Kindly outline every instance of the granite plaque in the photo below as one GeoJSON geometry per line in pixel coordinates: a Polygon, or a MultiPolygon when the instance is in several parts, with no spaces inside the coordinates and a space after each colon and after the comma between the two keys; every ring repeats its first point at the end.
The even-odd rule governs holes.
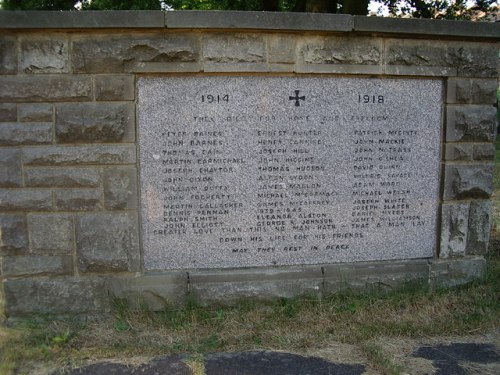
{"type": "Polygon", "coordinates": [[[436,245],[436,231],[439,200],[442,109],[442,81],[433,79],[391,79],[323,77],[187,76],[183,77],[143,77],[138,80],[138,110],[143,247],[145,269],[153,270],[294,265],[433,257],[436,245]]]}

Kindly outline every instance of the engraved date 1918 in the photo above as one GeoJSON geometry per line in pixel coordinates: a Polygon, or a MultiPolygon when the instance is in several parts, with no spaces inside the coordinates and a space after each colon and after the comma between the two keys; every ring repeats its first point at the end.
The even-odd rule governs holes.
{"type": "Polygon", "coordinates": [[[229,101],[229,94],[212,95],[208,94],[209,95],[202,95],[201,97],[201,101],[204,103],[220,103],[224,102],[228,103],[229,101]]]}
{"type": "Polygon", "coordinates": [[[382,95],[370,95],[364,94],[366,95],[359,94],[358,97],[358,103],[369,104],[383,104],[384,102],[384,96],[382,95]]]}

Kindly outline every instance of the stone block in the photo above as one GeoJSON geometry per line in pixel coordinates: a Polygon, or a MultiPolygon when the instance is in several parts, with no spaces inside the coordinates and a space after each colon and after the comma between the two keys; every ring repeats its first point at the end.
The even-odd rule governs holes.
{"type": "Polygon", "coordinates": [[[130,103],[87,103],[83,104],[60,104],[56,105],[56,116],[55,131],[57,143],[87,143],[126,142],[133,142],[135,139],[135,115],[134,104],[130,103]]]}
{"type": "Polygon", "coordinates": [[[17,74],[17,41],[15,36],[6,35],[2,35],[0,38],[0,74],[17,74]]]}
{"type": "Polygon", "coordinates": [[[16,104],[10,103],[0,103],[0,122],[13,122],[17,121],[17,111],[16,104]]]}
{"type": "Polygon", "coordinates": [[[383,48],[381,39],[365,37],[318,36],[301,38],[298,43],[298,54],[301,63],[306,64],[365,65],[381,65],[383,48]]]}
{"type": "Polygon", "coordinates": [[[450,161],[467,161],[472,160],[473,144],[467,143],[447,143],[445,146],[445,160],[450,161]]]}
{"type": "Polygon", "coordinates": [[[138,271],[140,267],[139,241],[137,215],[131,212],[125,213],[102,213],[82,214],[77,216],[76,225],[76,239],[78,259],[78,264],[80,271],[85,272],[128,271],[138,271]]]}
{"type": "Polygon", "coordinates": [[[52,193],[48,190],[18,189],[0,189],[0,211],[43,211],[52,209],[52,193]]]}
{"type": "Polygon", "coordinates": [[[453,68],[453,71],[447,71],[451,74],[462,76],[487,77],[496,77],[497,73],[497,62],[498,58],[494,44],[484,43],[467,43],[451,41],[447,42],[440,41],[397,39],[387,39],[385,45],[387,66],[418,66],[448,68],[453,68]]]}
{"type": "Polygon", "coordinates": [[[471,258],[461,258],[433,260],[430,263],[430,285],[434,288],[448,288],[468,283],[482,278],[485,275],[487,263],[483,257],[473,257],[471,258]]]}
{"type": "Polygon", "coordinates": [[[446,165],[445,169],[444,188],[444,200],[455,200],[471,198],[489,198],[493,191],[493,164],[480,164],[476,165],[472,164],[470,165],[446,165]]]}
{"type": "Polygon", "coordinates": [[[52,143],[52,123],[5,123],[0,126],[0,146],[36,145],[41,144],[47,144],[52,143]]]}
{"type": "Polygon", "coordinates": [[[473,144],[473,159],[479,161],[493,161],[495,158],[496,149],[495,151],[495,145],[491,143],[481,143],[477,144],[473,144]]]}
{"type": "Polygon", "coordinates": [[[38,314],[91,314],[108,312],[110,309],[110,302],[105,287],[105,283],[103,279],[95,278],[86,278],[60,277],[59,278],[41,279],[9,279],[5,280],[3,285],[6,304],[6,317],[38,314]]]}
{"type": "Polygon", "coordinates": [[[246,298],[264,300],[270,300],[278,298],[291,298],[304,295],[320,297],[322,293],[322,271],[320,266],[301,266],[300,268],[262,269],[250,269],[234,271],[227,270],[217,271],[193,271],[189,273],[190,290],[201,304],[210,304],[223,302],[229,304],[234,303],[246,298]]]}
{"type": "Polygon", "coordinates": [[[458,67],[457,66],[459,76],[472,77],[490,77],[496,80],[498,77],[498,45],[496,42],[490,43],[471,42],[467,43],[460,43],[457,47],[459,52],[458,67]]]}
{"type": "Polygon", "coordinates": [[[53,256],[15,256],[3,257],[1,264],[2,274],[5,276],[32,276],[55,275],[69,275],[73,274],[73,255],[55,255],[53,256]]]}
{"type": "Polygon", "coordinates": [[[104,191],[104,200],[106,209],[133,209],[137,208],[137,176],[136,169],[131,167],[127,167],[123,168],[114,168],[112,169],[108,168],[104,169],[103,179],[104,191]]]}
{"type": "Polygon", "coordinates": [[[69,54],[68,39],[61,34],[46,34],[42,36],[36,34],[20,38],[20,50],[19,71],[26,73],[68,73],[69,54]]]}
{"type": "Polygon", "coordinates": [[[8,149],[2,148],[0,151],[0,187],[19,187],[23,185],[21,163],[22,154],[20,149],[8,149]]]}
{"type": "Polygon", "coordinates": [[[135,33],[127,35],[110,33],[101,35],[83,36],[74,37],[71,58],[74,73],[116,73],[131,72],[138,63],[145,62],[184,63],[197,61],[199,57],[199,45],[198,36],[193,34],[177,33],[163,34],[165,33],[135,33]]]}
{"type": "Polygon", "coordinates": [[[102,210],[103,206],[102,201],[102,194],[101,189],[65,189],[63,190],[57,190],[54,192],[55,202],[55,207],[57,210],[72,211],[97,211],[102,210]]]}
{"type": "Polygon", "coordinates": [[[265,68],[266,55],[264,38],[260,35],[246,34],[207,34],[203,36],[203,59],[206,69],[212,65],[219,66],[221,70],[227,65],[234,69],[238,69],[238,65],[242,65],[241,69],[248,70],[265,68]]]}
{"type": "Polygon", "coordinates": [[[117,298],[126,299],[130,307],[138,309],[145,305],[149,308],[154,311],[164,310],[173,306],[179,306],[185,303],[188,293],[188,278],[187,273],[183,272],[176,273],[173,272],[159,275],[143,275],[136,277],[122,277],[118,276],[114,277],[110,277],[107,281],[107,287],[111,295],[117,298]]]}
{"type": "Polygon", "coordinates": [[[99,101],[117,101],[124,100],[129,101],[134,100],[135,94],[135,79],[133,75],[94,75],[95,98],[99,101]]]}
{"type": "Polygon", "coordinates": [[[136,164],[136,147],[132,144],[124,144],[122,145],[96,145],[74,146],[53,146],[40,148],[38,147],[27,147],[23,148],[23,161],[25,165],[96,165],[136,164]]]}
{"type": "Polygon", "coordinates": [[[447,99],[447,103],[468,104],[496,104],[496,93],[498,84],[496,79],[481,79],[477,78],[473,79],[467,78],[448,78],[447,99]]]}
{"type": "Polygon", "coordinates": [[[469,203],[446,204],[442,204],[442,209],[441,242],[439,257],[442,258],[447,258],[457,256],[464,256],[467,242],[469,217],[469,203]]]}
{"type": "Polygon", "coordinates": [[[437,42],[426,40],[389,39],[386,42],[386,65],[411,66],[453,67],[456,67],[456,63],[460,55],[455,44],[446,44],[441,41],[437,42]]]}
{"type": "Polygon", "coordinates": [[[324,276],[324,291],[325,295],[330,295],[342,291],[349,290],[386,289],[393,289],[401,286],[409,282],[413,282],[421,280],[427,280],[428,276],[428,264],[427,260],[421,259],[416,260],[402,261],[366,262],[335,264],[323,266],[322,268],[324,276]]]}
{"type": "Polygon", "coordinates": [[[0,101],[9,102],[50,102],[73,101],[85,101],[92,100],[92,81],[90,76],[80,75],[28,75],[30,76],[21,75],[19,76],[0,76],[0,101]]]}
{"type": "Polygon", "coordinates": [[[38,187],[96,187],[100,185],[101,177],[98,169],[87,167],[75,168],[63,167],[58,168],[38,167],[25,170],[25,186],[38,187]]]}
{"type": "Polygon", "coordinates": [[[446,140],[450,142],[461,141],[474,141],[483,142],[494,141],[496,134],[496,109],[492,106],[459,106],[449,105],[447,108],[447,123],[446,140]]]}
{"type": "Polygon", "coordinates": [[[469,230],[466,251],[466,255],[483,255],[487,253],[490,238],[491,220],[491,201],[484,200],[486,201],[473,201],[470,203],[469,224],[469,230]]]}
{"type": "Polygon", "coordinates": [[[286,13],[286,14],[271,12],[226,11],[225,11],[184,11],[180,12],[167,12],[165,15],[165,23],[167,28],[176,29],[222,29],[220,28],[229,29],[233,28],[244,29],[289,30],[298,30],[303,31],[310,30],[333,31],[351,31],[353,26],[353,19],[352,15],[336,14],[308,13],[286,13]]]}
{"type": "Polygon", "coordinates": [[[53,122],[53,105],[46,103],[25,103],[17,105],[19,121],[24,122],[53,122]]]}
{"type": "Polygon", "coordinates": [[[295,35],[270,34],[266,36],[268,53],[268,62],[273,64],[277,63],[292,64],[296,62],[296,51],[297,39],[295,35]]]}
{"type": "Polygon", "coordinates": [[[394,33],[399,35],[404,34],[437,35],[462,36],[469,37],[485,38],[489,37],[494,38],[498,38],[498,29],[494,23],[488,22],[449,21],[445,20],[396,18],[363,16],[354,16],[354,31],[363,32],[394,33]]]}
{"type": "Polygon", "coordinates": [[[23,254],[29,252],[28,231],[27,221],[25,215],[0,215],[0,254],[13,253],[17,254],[19,253],[23,254]]]}
{"type": "Polygon", "coordinates": [[[157,10],[130,10],[100,11],[92,11],[88,10],[84,12],[67,12],[45,11],[37,11],[35,16],[31,11],[12,11],[5,14],[0,12],[0,24],[3,28],[12,29],[67,29],[126,28],[160,28],[164,27],[164,12],[157,10]]]}
{"type": "Polygon", "coordinates": [[[30,247],[32,252],[37,254],[56,253],[72,253],[74,246],[74,228],[72,215],[64,214],[32,214],[28,217],[30,232],[30,247]]]}

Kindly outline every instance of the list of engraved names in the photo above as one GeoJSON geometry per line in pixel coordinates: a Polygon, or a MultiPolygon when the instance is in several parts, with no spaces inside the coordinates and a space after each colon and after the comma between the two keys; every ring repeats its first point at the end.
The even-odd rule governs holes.
{"type": "Polygon", "coordinates": [[[290,265],[432,257],[436,244],[436,223],[439,198],[439,180],[442,95],[442,82],[437,80],[301,77],[142,77],[138,83],[138,106],[143,244],[145,268],[149,270],[290,265]]]}

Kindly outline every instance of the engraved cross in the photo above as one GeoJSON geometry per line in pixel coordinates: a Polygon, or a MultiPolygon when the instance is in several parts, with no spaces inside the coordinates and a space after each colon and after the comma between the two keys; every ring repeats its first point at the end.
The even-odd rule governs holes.
{"type": "Polygon", "coordinates": [[[305,96],[299,96],[299,94],[300,90],[295,90],[295,97],[291,96],[289,96],[289,100],[295,100],[295,106],[300,106],[300,100],[306,101],[305,100],[305,96]]]}

